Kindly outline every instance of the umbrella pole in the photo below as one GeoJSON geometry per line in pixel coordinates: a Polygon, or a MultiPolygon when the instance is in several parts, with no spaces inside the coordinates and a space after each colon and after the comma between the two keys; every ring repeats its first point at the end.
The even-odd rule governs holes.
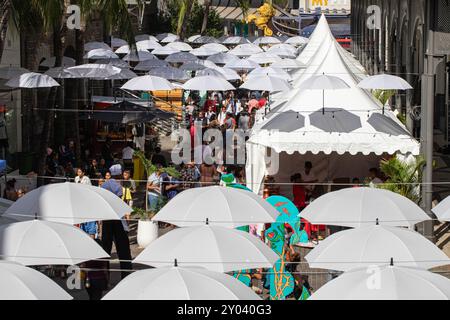
{"type": "Polygon", "coordinates": [[[325,90],[323,90],[323,109],[322,112],[324,116],[325,114],[325,90]]]}

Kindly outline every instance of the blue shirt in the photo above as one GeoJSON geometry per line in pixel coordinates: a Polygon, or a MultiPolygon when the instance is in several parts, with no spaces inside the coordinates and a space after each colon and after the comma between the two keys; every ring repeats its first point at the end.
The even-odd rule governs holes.
{"type": "Polygon", "coordinates": [[[123,195],[123,191],[122,187],[116,180],[112,179],[109,180],[103,183],[102,188],[109,191],[113,193],[117,196],[121,198],[123,195]]]}

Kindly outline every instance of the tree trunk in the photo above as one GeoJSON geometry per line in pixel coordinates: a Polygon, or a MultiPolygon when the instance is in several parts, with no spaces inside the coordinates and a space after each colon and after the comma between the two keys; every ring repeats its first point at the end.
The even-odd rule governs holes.
{"type": "Polygon", "coordinates": [[[10,11],[10,1],[8,0],[3,0],[1,3],[0,12],[1,16],[0,17],[0,62],[1,62],[4,49],[7,31],[8,27],[10,11]]]}
{"type": "Polygon", "coordinates": [[[192,0],[184,0],[186,1],[185,4],[186,8],[183,15],[181,23],[181,29],[179,33],[179,36],[181,40],[185,40],[184,39],[186,35],[188,20],[189,22],[188,17],[189,17],[192,10],[193,5],[194,1],[192,0]]]}
{"type": "Polygon", "coordinates": [[[204,13],[202,26],[201,31],[201,35],[204,35],[206,31],[208,22],[209,12],[210,12],[211,0],[205,0],[204,3],[204,13]]]}
{"type": "MultiPolygon", "coordinates": [[[[74,135],[74,139],[76,150],[76,154],[77,162],[81,162],[81,144],[80,129],[79,112],[77,111],[73,113],[74,135]]],[[[76,30],[76,57],[75,57],[77,65],[83,64],[84,50],[84,30],[76,30]]],[[[76,93],[75,96],[77,99],[74,104],[75,105],[75,109],[80,110],[85,104],[85,99],[86,97],[84,89],[84,79],[77,79],[76,82],[77,84],[74,89],[76,93]]]]}

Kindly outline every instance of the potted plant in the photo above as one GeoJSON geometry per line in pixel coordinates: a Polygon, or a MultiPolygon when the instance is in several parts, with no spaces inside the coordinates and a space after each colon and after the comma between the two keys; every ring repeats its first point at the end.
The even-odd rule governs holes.
{"type": "MultiPolygon", "coordinates": [[[[158,223],[151,220],[165,205],[168,200],[161,196],[158,203],[154,209],[150,210],[148,204],[148,193],[146,187],[145,196],[145,209],[135,208],[135,214],[139,215],[140,219],[138,223],[137,240],[139,247],[143,248],[147,247],[150,243],[158,238],[158,223]]],[[[140,159],[142,163],[147,176],[148,177],[158,170],[157,166],[153,164],[145,155],[142,151],[135,151],[134,156],[140,159]]],[[[171,167],[161,169],[163,172],[169,174],[170,176],[178,178],[180,175],[176,168],[171,167]]]]}

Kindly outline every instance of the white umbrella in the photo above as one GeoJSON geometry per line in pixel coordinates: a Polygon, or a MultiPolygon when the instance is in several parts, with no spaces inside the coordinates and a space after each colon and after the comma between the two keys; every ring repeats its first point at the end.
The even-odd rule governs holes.
{"type": "Polygon", "coordinates": [[[297,48],[289,44],[281,43],[267,48],[266,52],[277,54],[273,52],[275,52],[278,50],[280,50],[284,52],[288,52],[295,55],[297,54],[298,50],[297,48]]]}
{"type": "Polygon", "coordinates": [[[182,70],[169,66],[167,67],[159,67],[151,69],[149,72],[150,75],[160,77],[169,80],[174,80],[183,81],[191,79],[191,78],[187,73],[182,70]]]}
{"type": "Polygon", "coordinates": [[[259,67],[250,72],[247,79],[254,77],[269,76],[279,78],[288,81],[292,80],[292,77],[284,70],[280,68],[270,67],[259,67]]]}
{"type": "Polygon", "coordinates": [[[251,78],[250,78],[239,88],[254,91],[280,92],[290,90],[293,88],[287,81],[277,77],[263,75],[251,78]]]}
{"type": "Polygon", "coordinates": [[[201,46],[201,48],[203,48],[219,52],[219,53],[223,53],[229,51],[229,49],[225,46],[219,43],[208,43],[201,46]]]}
{"type": "Polygon", "coordinates": [[[171,54],[165,58],[165,61],[172,63],[177,63],[194,62],[198,60],[198,58],[194,55],[188,52],[177,52],[172,54],[171,54]]]}
{"type": "Polygon", "coordinates": [[[151,52],[155,55],[166,56],[170,55],[174,53],[176,53],[182,51],[174,48],[168,47],[166,44],[166,46],[159,48],[156,49],[151,52]]]}
{"type": "Polygon", "coordinates": [[[9,67],[1,67],[0,70],[0,79],[4,79],[9,80],[11,79],[19,76],[26,73],[30,73],[30,71],[24,68],[12,66],[7,66],[9,67]]]}
{"type": "Polygon", "coordinates": [[[164,67],[169,66],[169,63],[165,61],[157,59],[151,59],[153,60],[149,60],[143,61],[138,63],[134,69],[134,70],[139,71],[148,71],[153,68],[160,67],[164,67]]]}
{"type": "Polygon", "coordinates": [[[211,36],[202,36],[197,38],[191,43],[198,44],[202,44],[215,43],[219,43],[219,41],[215,38],[211,36]]]}
{"type": "Polygon", "coordinates": [[[193,50],[193,49],[189,44],[182,42],[178,41],[176,42],[168,43],[167,46],[168,47],[181,51],[185,52],[193,50]]]}
{"type": "Polygon", "coordinates": [[[147,51],[137,51],[137,53],[133,53],[133,52],[126,55],[123,59],[124,61],[128,61],[137,62],[149,60],[153,59],[157,59],[155,55],[147,51]]]}
{"type": "Polygon", "coordinates": [[[216,67],[215,70],[217,70],[224,75],[225,79],[229,81],[241,80],[241,76],[234,70],[229,68],[221,67],[216,67]]]}
{"type": "Polygon", "coordinates": [[[91,42],[85,43],[84,47],[85,51],[89,51],[97,49],[102,49],[111,50],[111,49],[106,43],[102,42],[98,42],[94,41],[95,42],[91,42]]]}
{"type": "Polygon", "coordinates": [[[231,61],[238,60],[240,59],[236,56],[232,54],[228,53],[219,53],[208,57],[207,60],[215,63],[224,65],[231,61]]]}
{"type": "Polygon", "coordinates": [[[154,68],[161,67],[167,67],[171,65],[167,62],[163,60],[157,59],[153,59],[151,60],[147,60],[139,62],[133,69],[136,71],[148,71],[154,68]]]}
{"type": "Polygon", "coordinates": [[[26,73],[11,79],[4,85],[12,88],[19,88],[23,89],[30,88],[45,88],[58,87],[61,85],[49,76],[44,74],[34,73],[26,73]]]}
{"type": "Polygon", "coordinates": [[[111,44],[113,48],[117,48],[125,45],[128,45],[128,43],[127,41],[120,38],[112,37],[111,40],[111,44]]]}
{"type": "Polygon", "coordinates": [[[132,212],[132,209],[111,192],[107,190],[93,186],[71,183],[60,183],[43,186],[26,194],[16,202],[3,215],[12,217],[22,221],[33,220],[36,216],[41,220],[71,224],[78,224],[86,222],[108,220],[119,220],[126,214],[132,212]]]}
{"type": "MultiPolygon", "coordinates": [[[[207,76],[222,77],[226,80],[230,80],[225,77],[224,73],[221,72],[217,69],[210,68],[206,68],[196,72],[196,76],[207,76]]],[[[235,80],[234,78],[233,80],[235,80]]]]}
{"type": "MultiPolygon", "coordinates": [[[[46,58],[40,65],[40,66],[50,68],[55,67],[56,61],[56,57],[52,56],[54,57],[46,58]]],[[[62,60],[62,67],[71,67],[76,65],[76,60],[72,58],[64,56],[62,60]]]]}
{"type": "Polygon", "coordinates": [[[254,54],[263,52],[263,50],[258,46],[254,44],[248,43],[250,44],[242,44],[237,46],[228,52],[237,56],[243,57],[250,56],[254,54]]]}
{"type": "Polygon", "coordinates": [[[136,43],[137,49],[140,50],[153,50],[162,47],[162,45],[157,42],[153,40],[144,40],[136,43]]]}
{"type": "Polygon", "coordinates": [[[271,48],[265,52],[284,58],[296,58],[297,56],[297,54],[296,53],[286,49],[287,48],[278,47],[280,48],[271,48]]]}
{"type": "Polygon", "coordinates": [[[220,52],[220,51],[215,50],[208,48],[202,47],[191,50],[190,53],[192,54],[199,57],[206,57],[211,56],[220,52]]]}
{"type": "Polygon", "coordinates": [[[374,188],[349,188],[326,194],[315,200],[301,212],[301,217],[314,224],[341,226],[355,228],[363,226],[372,226],[378,219],[379,225],[405,227],[412,227],[416,224],[431,219],[419,206],[409,199],[398,194],[387,190],[374,188]]]}
{"type": "Polygon", "coordinates": [[[447,198],[440,202],[437,206],[432,209],[432,212],[436,215],[440,222],[441,221],[445,221],[450,222],[450,197],[447,197],[447,198]]]}
{"type": "Polygon", "coordinates": [[[3,290],[0,290],[0,300],[72,300],[72,297],[56,283],[38,271],[15,263],[5,262],[0,262],[0,286],[3,290]]]}
{"type": "Polygon", "coordinates": [[[384,266],[370,269],[364,268],[348,272],[329,282],[314,293],[309,300],[450,300],[450,279],[424,270],[411,268],[403,268],[395,266],[384,266]]]}
{"type": "Polygon", "coordinates": [[[280,40],[274,37],[268,36],[264,36],[256,39],[253,43],[254,44],[260,45],[269,44],[280,44],[281,42],[280,40]]]}
{"type": "Polygon", "coordinates": [[[0,246],[0,259],[19,263],[23,265],[35,266],[42,265],[75,265],[87,261],[108,257],[110,256],[91,238],[82,230],[71,225],[46,221],[34,220],[5,225],[0,227],[0,237],[2,240],[2,246],[0,246]]]}
{"type": "Polygon", "coordinates": [[[187,42],[191,43],[197,39],[201,37],[201,35],[194,35],[190,37],[187,39],[187,42]]]}
{"type": "Polygon", "coordinates": [[[118,54],[129,54],[131,51],[131,49],[129,45],[124,45],[115,50],[115,53],[118,54]]]}
{"type": "Polygon", "coordinates": [[[237,36],[232,36],[225,39],[224,39],[222,43],[228,45],[233,45],[246,44],[251,42],[247,39],[243,37],[237,36]]]}
{"type": "Polygon", "coordinates": [[[205,76],[199,76],[201,77],[196,77],[186,82],[183,86],[184,90],[208,91],[224,91],[235,90],[235,87],[228,82],[228,81],[221,77],[205,76]]]}
{"type": "Polygon", "coordinates": [[[275,62],[271,65],[271,67],[285,69],[303,69],[307,68],[307,66],[301,62],[294,59],[293,59],[286,58],[275,62]]]}
{"type": "Polygon", "coordinates": [[[351,88],[345,81],[338,77],[330,76],[324,74],[322,75],[309,77],[307,81],[303,82],[300,86],[300,88],[308,90],[322,90],[323,96],[323,114],[325,114],[325,90],[339,90],[351,88]]]}
{"type": "Polygon", "coordinates": [[[294,36],[296,37],[292,37],[286,40],[284,43],[288,44],[297,45],[304,45],[308,43],[309,41],[309,39],[304,37],[298,36],[294,36]]]}
{"type": "Polygon", "coordinates": [[[275,222],[279,214],[269,203],[254,193],[244,190],[214,186],[210,187],[190,189],[179,194],[160,210],[158,214],[154,217],[153,221],[162,221],[182,227],[203,225],[208,218],[210,225],[214,225],[233,228],[251,224],[275,222]],[[210,210],[212,205],[215,210],[210,210]]]}
{"type": "Polygon", "coordinates": [[[428,269],[443,265],[450,264],[450,260],[445,253],[430,241],[418,233],[407,229],[377,225],[373,225],[339,232],[330,236],[321,243],[305,257],[311,268],[329,269],[333,270],[344,271],[377,265],[383,265],[393,257],[397,266],[406,267],[412,267],[428,269]]]}
{"type": "Polygon", "coordinates": [[[84,57],[84,59],[100,60],[105,59],[115,59],[119,58],[114,52],[109,49],[95,49],[86,53],[86,54],[84,57]]]}
{"type": "Polygon", "coordinates": [[[135,36],[135,41],[140,42],[140,41],[151,40],[156,42],[160,41],[157,38],[151,35],[146,34],[143,34],[135,36]]]}
{"type": "Polygon", "coordinates": [[[170,267],[171,268],[150,269],[138,271],[131,274],[123,280],[102,299],[104,300],[261,300],[251,289],[235,278],[231,276],[202,269],[170,267]]]}
{"type": "Polygon", "coordinates": [[[174,42],[180,40],[180,38],[176,35],[172,34],[168,34],[167,36],[160,40],[160,43],[169,43],[174,42]]]}
{"type": "Polygon", "coordinates": [[[381,74],[377,75],[368,77],[361,81],[358,85],[359,88],[377,90],[375,89],[388,90],[404,90],[413,89],[413,87],[406,81],[400,77],[386,74],[381,74]]]}
{"type": "Polygon", "coordinates": [[[63,67],[54,67],[56,68],[51,68],[44,73],[44,74],[49,76],[55,79],[71,79],[76,78],[75,76],[70,73],[63,67]]]}
{"type": "Polygon", "coordinates": [[[259,64],[251,60],[245,59],[239,59],[237,60],[231,61],[225,64],[225,67],[228,68],[236,70],[246,70],[246,71],[255,69],[260,67],[259,64]]]}
{"type": "Polygon", "coordinates": [[[273,63],[277,61],[279,61],[282,59],[278,56],[270,53],[264,52],[260,53],[259,53],[251,55],[248,59],[258,63],[259,64],[268,64],[273,63]]]}
{"type": "Polygon", "coordinates": [[[169,91],[174,89],[173,85],[165,79],[158,77],[147,75],[148,76],[143,76],[135,78],[129,81],[122,86],[122,89],[134,91],[155,91],[164,90],[169,91]]]}
{"type": "Polygon", "coordinates": [[[121,69],[113,66],[109,64],[85,64],[65,69],[70,73],[77,78],[98,79],[104,79],[112,76],[121,72],[121,69]]]}
{"type": "Polygon", "coordinates": [[[184,267],[202,267],[212,271],[223,272],[229,272],[247,269],[268,268],[272,268],[275,263],[280,257],[262,241],[258,238],[246,232],[234,229],[221,227],[205,225],[201,226],[175,229],[150,244],[133,262],[148,265],[155,267],[165,267],[173,265],[173,261],[177,260],[179,266],[184,267]]]}
{"type": "Polygon", "coordinates": [[[111,80],[127,80],[132,79],[137,77],[137,74],[132,71],[129,69],[124,68],[118,73],[104,79],[111,80]]]}

